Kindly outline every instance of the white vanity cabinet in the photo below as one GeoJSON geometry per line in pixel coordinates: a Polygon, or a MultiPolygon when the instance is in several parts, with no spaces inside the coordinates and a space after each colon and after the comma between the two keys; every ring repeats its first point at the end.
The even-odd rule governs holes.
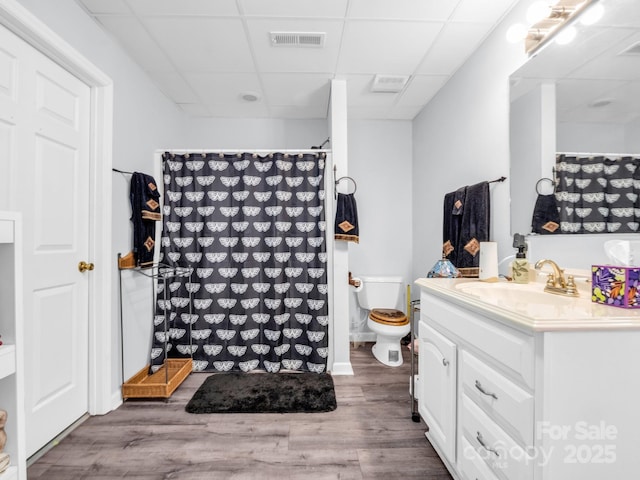
{"type": "MultiPolygon", "coordinates": [[[[421,286],[419,336],[419,413],[429,428],[426,435],[454,477],[463,480],[599,480],[605,478],[636,479],[640,468],[640,410],[636,401],[640,396],[640,313],[590,304],[590,299],[584,298],[580,309],[573,307],[574,322],[567,318],[555,324],[483,303],[458,292],[454,285],[470,280],[421,279],[416,282],[421,286]],[[615,328],[605,328],[604,315],[614,316],[615,328]]],[[[559,314],[557,307],[544,313],[559,314]]]]}
{"type": "Polygon", "coordinates": [[[0,211],[0,335],[3,343],[0,347],[0,408],[7,411],[7,423],[5,427],[7,442],[4,452],[9,454],[11,459],[10,467],[0,474],[0,480],[26,480],[26,466],[24,432],[24,389],[22,351],[23,342],[22,331],[22,310],[21,223],[20,214],[0,211]]]}
{"type": "Polygon", "coordinates": [[[419,370],[421,374],[420,385],[429,385],[431,388],[422,388],[419,393],[418,411],[429,427],[428,437],[439,446],[440,454],[449,461],[453,461],[455,457],[456,417],[456,390],[457,353],[455,344],[432,328],[424,321],[419,322],[419,370]]]}

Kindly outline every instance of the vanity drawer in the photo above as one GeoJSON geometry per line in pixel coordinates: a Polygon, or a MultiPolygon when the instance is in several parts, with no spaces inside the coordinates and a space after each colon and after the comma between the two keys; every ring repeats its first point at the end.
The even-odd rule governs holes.
{"type": "Polygon", "coordinates": [[[463,350],[461,365],[461,382],[464,393],[493,418],[502,422],[513,436],[524,446],[533,445],[534,427],[534,396],[509,380],[504,376],[468,352],[463,350]]]}
{"type": "Polygon", "coordinates": [[[462,401],[460,407],[462,433],[480,457],[496,476],[505,480],[529,480],[533,478],[533,465],[535,460],[528,455],[526,450],[522,447],[501,428],[486,415],[468,396],[464,394],[460,397],[462,401]]]}
{"type": "Polygon", "coordinates": [[[492,472],[476,450],[463,434],[459,443],[459,451],[458,455],[460,467],[464,479],[469,480],[500,480],[492,472]]]}
{"type": "Polygon", "coordinates": [[[533,389],[534,385],[534,337],[519,331],[482,315],[470,312],[433,296],[422,292],[421,299],[421,317],[428,323],[439,325],[478,350],[490,356],[512,371],[514,378],[533,389]]]}

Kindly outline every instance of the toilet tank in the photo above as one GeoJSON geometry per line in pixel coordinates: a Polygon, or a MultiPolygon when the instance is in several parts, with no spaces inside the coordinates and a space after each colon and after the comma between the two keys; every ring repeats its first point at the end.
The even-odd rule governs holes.
{"type": "Polygon", "coordinates": [[[401,289],[403,284],[402,277],[396,276],[385,277],[381,276],[364,276],[360,277],[364,287],[356,293],[360,307],[367,310],[371,310],[375,308],[386,308],[395,309],[399,308],[401,289]]]}

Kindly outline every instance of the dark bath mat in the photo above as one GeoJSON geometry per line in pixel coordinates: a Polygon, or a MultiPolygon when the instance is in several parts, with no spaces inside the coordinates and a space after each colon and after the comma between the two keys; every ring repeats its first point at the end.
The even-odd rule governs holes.
{"type": "Polygon", "coordinates": [[[331,375],[326,373],[254,373],[232,372],[211,375],[207,378],[187,404],[186,409],[187,413],[279,413],[324,412],[333,411],[337,408],[333,381],[331,375]]]}

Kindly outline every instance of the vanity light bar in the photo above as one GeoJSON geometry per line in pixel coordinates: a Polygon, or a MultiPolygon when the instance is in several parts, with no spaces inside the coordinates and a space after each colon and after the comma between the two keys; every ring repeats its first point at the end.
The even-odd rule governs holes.
{"type": "Polygon", "coordinates": [[[588,7],[599,0],[561,0],[551,8],[547,17],[539,21],[531,26],[525,39],[525,52],[530,55],[534,53],[552,38],[565,26],[574,20],[582,12],[588,7]]]}

